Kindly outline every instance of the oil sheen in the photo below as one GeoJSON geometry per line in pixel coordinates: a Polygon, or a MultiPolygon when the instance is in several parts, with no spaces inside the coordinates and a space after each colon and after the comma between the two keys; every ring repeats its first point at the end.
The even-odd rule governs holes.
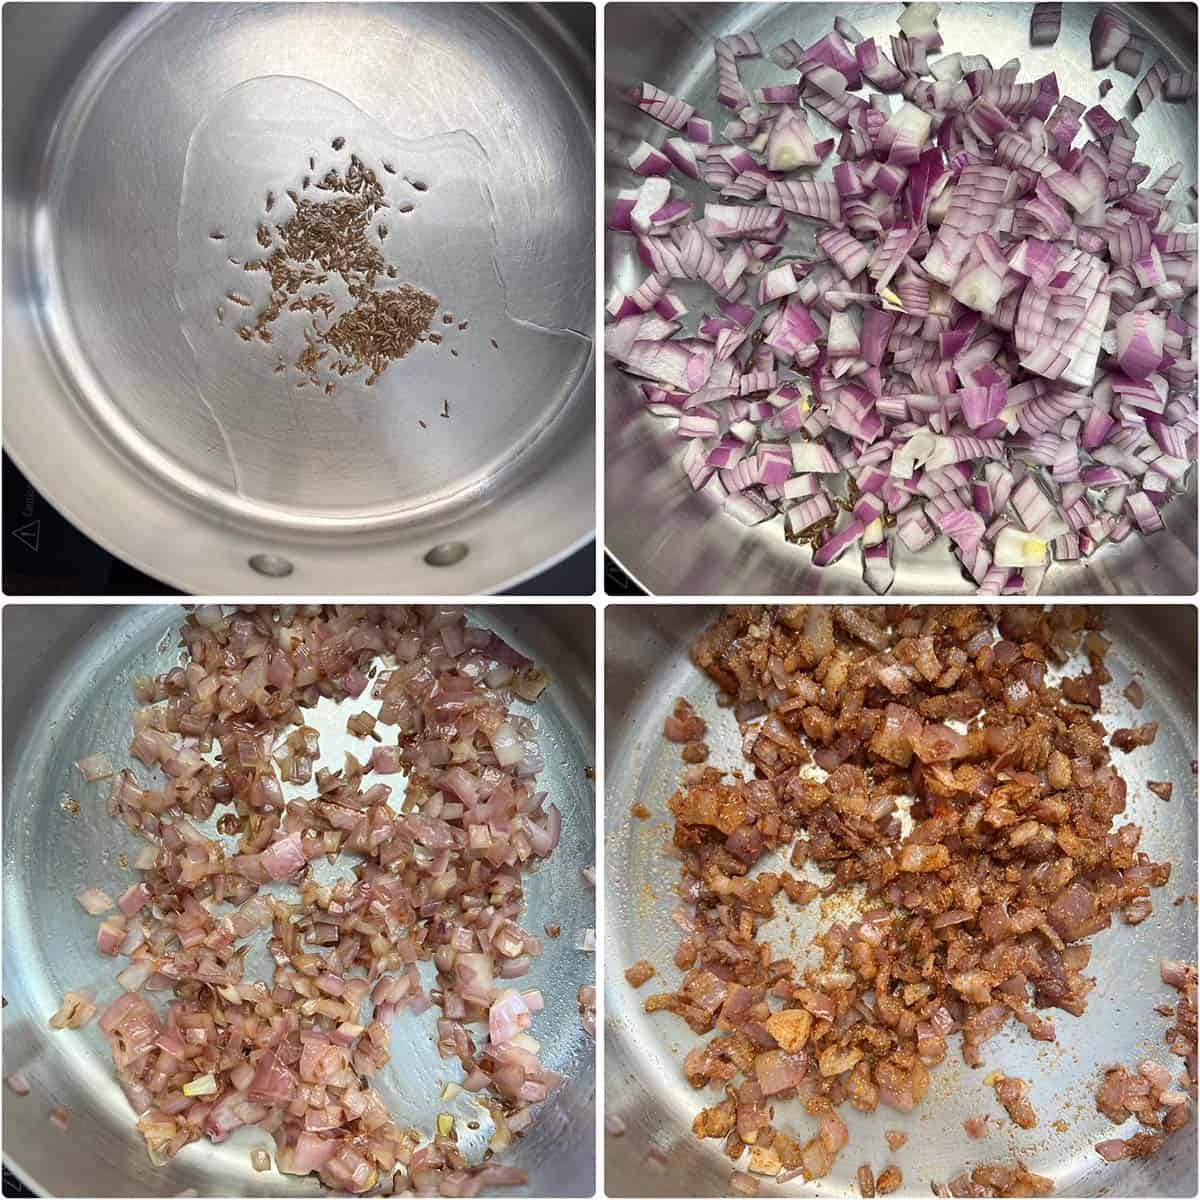
{"type": "MultiPolygon", "coordinates": [[[[307,78],[273,75],[250,79],[224,93],[199,119],[189,139],[179,207],[174,288],[180,326],[195,359],[197,397],[219,426],[238,493],[262,505],[347,518],[414,513],[464,494],[483,494],[491,480],[553,418],[545,397],[564,393],[559,381],[577,375],[586,361],[586,342],[567,331],[544,328],[510,313],[497,257],[489,155],[471,132],[459,129],[414,141],[396,135],[345,96],[307,78]],[[333,168],[344,174],[353,153],[381,180],[388,205],[374,218],[368,236],[397,275],[377,281],[377,289],[409,283],[435,296],[439,306],[428,331],[438,337],[419,343],[368,387],[366,369],[339,378],[331,395],[296,368],[313,314],[286,311],[270,325],[271,342],[239,339],[237,326],[251,325],[270,300],[270,275],[242,266],[269,253],[256,238],[259,225],[282,226],[296,210],[293,195],[322,201],[333,195],[314,186],[333,168]],[[527,371],[534,362],[547,386],[531,388],[527,371]]],[[[331,322],[352,306],[347,290],[335,273],[320,288],[335,300],[331,322]]]]}

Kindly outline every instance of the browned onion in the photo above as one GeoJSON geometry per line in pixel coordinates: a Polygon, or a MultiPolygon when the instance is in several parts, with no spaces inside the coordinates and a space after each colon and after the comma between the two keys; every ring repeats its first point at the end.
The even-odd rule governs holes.
{"type": "MultiPolygon", "coordinates": [[[[1039,1041],[1056,1037],[1047,1009],[1082,1014],[1090,988],[1088,940],[1121,916],[1134,924],[1150,911],[1150,889],[1166,884],[1171,869],[1140,850],[1141,829],[1125,820],[1126,787],[1110,759],[1110,745],[1131,750],[1152,740],[1153,724],[1110,737],[1096,717],[1108,676],[1096,613],[1067,608],[745,606],[733,607],[693,644],[692,658],[720,690],[719,704],[737,716],[751,777],[693,766],[668,802],[679,866],[679,986],[646,998],[645,1010],[673,1012],[707,1039],[687,1052],[682,1069],[693,1088],[720,1088],[726,1099],[701,1110],[692,1129],[697,1136],[724,1139],[724,1152],[735,1164],[750,1149],[750,1169],[785,1181],[825,1177],[846,1141],[837,1107],[847,1102],[868,1113],[883,1104],[907,1113],[921,1103],[955,1033],[967,1064],[982,1065],[984,1043],[1014,1019],[1039,1041]],[[806,904],[819,889],[767,858],[775,854],[794,871],[812,865],[826,872],[822,895],[864,895],[861,917],[843,916],[814,937],[809,960],[799,961],[758,937],[783,902],[806,904]],[[771,1103],[796,1097],[820,1125],[809,1141],[776,1124],[771,1103]],[[1051,686],[1047,666],[1065,669],[1078,654],[1078,672],[1051,686]]],[[[1139,1112],[1167,1133],[1188,1121],[1188,1096],[1163,1089],[1164,1071],[1152,1062],[1110,1087],[1113,1118],[1139,1112]]],[[[1195,968],[1167,961],[1162,977],[1183,995],[1166,1042],[1195,1079],[1195,968]]],[[[1041,1195],[1050,1183],[1019,1165],[979,1167],[947,1187],[952,1194],[1041,1195]]],[[[1038,1121],[1022,1079],[997,1077],[995,1093],[1015,1123],[1029,1129],[1038,1121]]],[[[895,1167],[863,1183],[880,1196],[902,1185],[895,1167]]],[[[683,740],[686,711],[678,704],[664,731],[669,740],[683,740]]],[[[1130,1156],[1153,1153],[1162,1137],[1155,1134],[1123,1145],[1130,1156]]],[[[987,1118],[967,1118],[973,1136],[983,1135],[987,1118]]],[[[634,966],[630,984],[646,982],[634,966]]]]}

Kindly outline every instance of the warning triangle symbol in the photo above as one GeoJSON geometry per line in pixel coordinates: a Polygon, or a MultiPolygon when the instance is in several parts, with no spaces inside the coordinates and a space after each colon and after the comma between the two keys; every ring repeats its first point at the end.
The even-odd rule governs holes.
{"type": "Polygon", "coordinates": [[[40,518],[29,522],[24,525],[13,530],[13,535],[24,544],[34,551],[38,551],[40,536],[40,518]]]}

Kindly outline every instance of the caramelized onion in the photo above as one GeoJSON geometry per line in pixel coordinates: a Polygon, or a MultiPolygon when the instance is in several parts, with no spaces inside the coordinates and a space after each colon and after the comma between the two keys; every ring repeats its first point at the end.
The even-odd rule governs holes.
{"type": "MultiPolygon", "coordinates": [[[[813,1181],[827,1175],[848,1137],[837,1108],[914,1110],[930,1092],[930,1073],[956,1048],[971,1067],[982,1065],[984,1044],[1013,1019],[1038,1041],[1056,1037],[1047,1009],[1082,1014],[1091,988],[1089,939],[1112,925],[1114,913],[1137,921],[1171,870],[1139,849],[1142,830],[1125,820],[1126,786],[1110,760],[1110,745],[1147,745],[1152,725],[1112,739],[1097,715],[1108,676],[1097,614],[1070,608],[745,606],[733,607],[696,640],[691,653],[739,721],[749,772],[691,768],[668,802],[679,869],[680,985],[645,999],[646,1010],[672,1012],[705,1040],[688,1051],[682,1067],[691,1086],[724,1088],[726,1100],[699,1113],[695,1135],[722,1139],[734,1163],[751,1147],[751,1172],[813,1181]],[[799,962],[758,937],[784,903],[805,904],[819,888],[787,868],[823,871],[820,891],[861,907],[824,928],[799,962]],[[807,1139],[774,1126],[774,1102],[796,1096],[820,1125],[807,1139]],[[1052,685],[1049,666],[1067,676],[1052,685]]],[[[1149,1060],[1106,1087],[1104,1103],[1116,1119],[1140,1112],[1168,1133],[1188,1120],[1187,1095],[1168,1091],[1169,1074],[1149,1060]]],[[[1050,1182],[1017,1166],[984,1165],[947,1185],[951,1195],[1041,1195],[1050,1182]]],[[[1183,996],[1167,1045],[1195,1072],[1195,968],[1166,960],[1161,976],[1183,996]]],[[[997,1076],[995,1093],[1015,1124],[1030,1129],[1038,1122],[1023,1080],[997,1076]]],[[[878,1177],[863,1173],[863,1193],[886,1194],[902,1184],[891,1166],[878,1177]]],[[[680,741],[685,712],[677,706],[663,733],[680,741]]],[[[1157,1142],[1120,1143],[1123,1155],[1152,1153],[1157,1142]]],[[[969,1135],[983,1136],[988,1118],[968,1117],[969,1135]]],[[[647,963],[626,972],[631,985],[645,983],[647,963]]]]}

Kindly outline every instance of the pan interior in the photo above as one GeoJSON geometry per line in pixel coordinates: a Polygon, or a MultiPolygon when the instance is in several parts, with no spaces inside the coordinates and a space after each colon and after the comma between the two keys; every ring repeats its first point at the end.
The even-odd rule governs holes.
{"type": "MultiPolygon", "coordinates": [[[[203,1195],[316,1195],[323,1191],[314,1180],[252,1171],[249,1150],[274,1147],[268,1134],[254,1128],[237,1131],[226,1143],[194,1142],[161,1169],[152,1166],[111,1066],[111,1056],[95,1021],[83,1030],[55,1033],[46,1024],[66,989],[91,988],[103,1007],[119,993],[112,962],[95,952],[95,923],[72,898],[76,889],[92,885],[115,897],[136,877],[119,863],[144,845],[105,813],[106,782],[86,784],[72,763],[85,754],[103,750],[114,765],[149,774],[128,755],[133,676],[168,670],[179,661],[178,608],[111,608],[75,640],[49,686],[30,708],[20,743],[6,747],[4,821],[4,1075],[20,1069],[31,1080],[31,1095],[4,1105],[4,1149],[11,1163],[48,1195],[165,1195],[191,1187],[203,1195]],[[72,1158],[61,1160],[44,1112],[53,1103],[71,1114],[72,1158]],[[77,802],[78,812],[64,810],[63,795],[77,802]]],[[[590,1140],[574,1155],[561,1155],[561,1141],[589,1124],[593,1090],[592,1043],[580,1024],[575,993],[594,978],[594,957],[575,949],[585,929],[595,926],[594,892],[578,885],[580,868],[594,861],[594,802],[585,770],[593,760],[589,666],[535,610],[471,611],[473,621],[495,630],[551,673],[552,683],[536,705],[514,705],[536,722],[546,767],[539,780],[564,814],[562,840],[551,859],[526,877],[526,928],[540,935],[545,923],[560,923],[560,938],[544,938],[544,952],[525,979],[545,995],[546,1012],[534,1025],[544,1063],[569,1079],[540,1110],[530,1132],[503,1158],[529,1171],[532,1188],[572,1195],[590,1192],[590,1140]]],[[[439,1100],[444,1084],[460,1079],[460,1068],[436,1056],[436,1007],[419,1017],[404,1013],[392,1025],[391,1060],[373,1081],[399,1126],[431,1131],[438,1112],[453,1112],[465,1152],[477,1161],[491,1136],[491,1118],[465,1094],[439,1100]]],[[[367,695],[344,705],[323,701],[309,716],[321,734],[321,764],[340,763],[346,750],[364,758],[364,745],[345,731],[347,715],[376,705],[367,695]]],[[[5,640],[19,637],[33,611],[8,609],[5,640]]],[[[246,974],[270,979],[265,952],[246,974]]],[[[350,869],[341,862],[318,869],[331,880],[350,869]]],[[[395,805],[404,777],[389,775],[395,805]]]]}
{"type": "MultiPolygon", "coordinates": [[[[839,1109],[851,1136],[828,1177],[811,1184],[762,1182],[762,1195],[858,1196],[855,1168],[868,1161],[877,1174],[889,1162],[901,1167],[906,1195],[927,1195],[930,1182],[945,1182],[966,1167],[1019,1160],[1054,1180],[1054,1195],[1186,1196],[1196,1188],[1196,1127],[1194,1119],[1149,1160],[1107,1164],[1091,1148],[1103,1138],[1127,1135],[1094,1110],[1100,1064],[1135,1063],[1147,1057],[1181,1070],[1161,1039],[1169,1023],[1153,1013],[1153,1005],[1176,998],[1159,980],[1159,958],[1195,959],[1197,927],[1195,900],[1171,901],[1196,891],[1195,609],[1182,607],[1106,609],[1106,631],[1114,644],[1107,661],[1116,682],[1107,687],[1101,719],[1108,729],[1157,720],[1159,733],[1154,745],[1113,759],[1129,786],[1128,809],[1119,820],[1142,825],[1142,849],[1173,866],[1169,884],[1153,891],[1154,915],[1136,928],[1117,923],[1094,939],[1089,973],[1098,981],[1081,1019],[1053,1011],[1058,1041],[1044,1044],[1008,1027],[984,1048],[984,1067],[975,1071],[964,1065],[955,1036],[923,1102],[907,1115],[885,1107],[866,1115],[845,1104],[839,1109]],[[1039,1127],[1024,1132],[1005,1119],[983,1077],[995,1069],[1029,1080],[1039,1127]],[[973,1113],[999,1115],[980,1142],[967,1139],[960,1122],[973,1113]],[[1147,694],[1142,710],[1134,710],[1120,693],[1136,672],[1147,694]],[[1173,780],[1175,796],[1166,804],[1146,789],[1148,780],[1173,780]],[[882,1138],[885,1128],[905,1131],[909,1142],[893,1153],[882,1138]]],[[[693,1090],[682,1075],[683,1056],[699,1041],[676,1016],[643,1012],[646,995],[674,988],[681,974],[671,960],[680,932],[670,916],[678,906],[678,860],[665,854],[673,827],[664,803],[679,784],[680,749],[661,738],[664,718],[682,695],[709,724],[710,764],[744,774],[739,735],[731,709],[717,707],[715,688],[688,660],[690,643],[716,613],[693,607],[652,607],[606,613],[606,953],[606,1091],[609,1111],[623,1117],[627,1133],[605,1145],[609,1195],[727,1195],[731,1165],[716,1140],[699,1141],[690,1134],[694,1114],[720,1097],[715,1089],[693,1090]],[[635,992],[621,972],[642,957],[655,964],[659,975],[635,992]],[[640,799],[654,814],[644,822],[630,817],[630,806],[640,799]],[[667,1166],[646,1168],[651,1149],[667,1166]]],[[[768,932],[779,953],[802,956],[811,938],[835,920],[852,921],[857,910],[840,896],[798,911],[783,902],[768,932]]],[[[776,1126],[806,1142],[817,1123],[793,1102],[776,1106],[776,1126]]]]}
{"type": "MultiPolygon", "coordinates": [[[[139,470],[213,508],[300,530],[335,521],[351,527],[399,526],[445,515],[501,486],[558,418],[586,371],[589,355],[592,191],[587,116],[553,63],[501,5],[197,5],[137,8],[97,50],[59,117],[34,226],[41,317],[57,359],[98,431],[139,470]],[[432,331],[442,342],[418,344],[367,387],[368,369],[337,378],[334,392],[307,382],[293,364],[305,346],[309,313],[284,311],[269,343],[235,336],[269,300],[271,282],[239,265],[265,254],[255,235],[261,222],[283,223],[296,209],[287,193],[320,199],[316,186],[331,166],[344,171],[353,152],[384,182],[388,205],[368,234],[398,274],[377,287],[411,283],[438,298],[432,331]]],[[[336,276],[331,291],[339,316],[348,307],[336,276]]]]}

